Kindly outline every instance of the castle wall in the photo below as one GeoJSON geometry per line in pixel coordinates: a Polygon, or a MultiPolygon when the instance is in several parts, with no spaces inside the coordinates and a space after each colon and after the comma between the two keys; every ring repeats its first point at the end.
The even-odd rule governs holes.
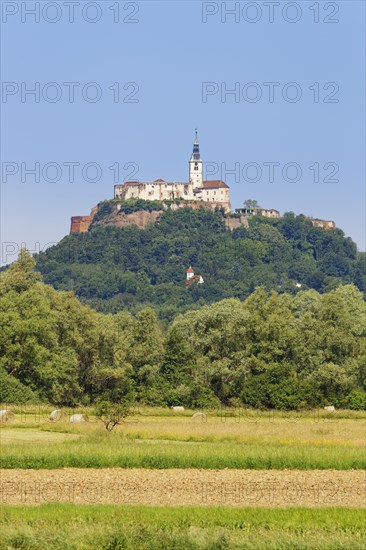
{"type": "Polygon", "coordinates": [[[196,193],[195,196],[196,199],[211,202],[226,203],[230,204],[229,189],[225,188],[218,188],[216,189],[200,189],[200,192],[196,193]]]}
{"type": "Polygon", "coordinates": [[[154,200],[170,200],[182,198],[188,201],[201,201],[213,203],[215,208],[215,206],[222,207],[227,211],[231,210],[229,188],[211,188],[213,189],[194,188],[193,183],[181,183],[157,181],[155,182],[129,182],[115,186],[114,197],[123,200],[133,199],[154,200]]]}
{"type": "Polygon", "coordinates": [[[75,216],[71,217],[71,221],[70,234],[81,233],[87,232],[89,229],[91,223],[98,209],[98,207],[94,207],[91,211],[90,215],[86,216],[75,216]]]}
{"type": "Polygon", "coordinates": [[[94,216],[92,215],[88,215],[90,216],[75,216],[71,217],[71,223],[70,234],[81,233],[87,232],[89,228],[94,216]]]}
{"type": "Polygon", "coordinates": [[[126,200],[136,198],[147,200],[171,200],[175,198],[184,198],[188,200],[194,200],[193,188],[193,184],[183,183],[159,182],[132,182],[130,183],[115,186],[115,198],[126,200]]]}
{"type": "Polygon", "coordinates": [[[336,225],[334,221],[323,220],[317,219],[311,219],[313,226],[318,227],[320,227],[324,229],[335,229],[336,227],[336,225]]]}
{"type": "Polygon", "coordinates": [[[280,218],[280,214],[277,210],[273,209],[261,209],[261,215],[265,217],[272,218],[280,218]]]}
{"type": "Polygon", "coordinates": [[[211,202],[197,199],[193,202],[187,201],[185,202],[175,203],[170,206],[171,210],[176,210],[180,208],[188,207],[194,210],[197,210],[203,207],[207,209],[214,210],[217,208],[224,208],[225,211],[230,211],[230,203],[223,202],[219,201],[215,202],[211,202]]]}
{"type": "Polygon", "coordinates": [[[243,216],[239,217],[241,218],[227,217],[224,219],[226,227],[232,230],[237,228],[242,227],[248,228],[249,226],[247,217],[243,216]]]}

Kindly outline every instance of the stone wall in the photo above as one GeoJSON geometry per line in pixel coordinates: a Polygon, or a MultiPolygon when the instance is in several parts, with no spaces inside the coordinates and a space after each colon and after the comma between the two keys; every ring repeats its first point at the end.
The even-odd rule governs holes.
{"type": "Polygon", "coordinates": [[[94,216],[88,215],[90,216],[75,216],[71,217],[71,223],[70,234],[81,233],[87,232],[92,221],[93,217],[94,216]]]}
{"type": "Polygon", "coordinates": [[[70,234],[83,233],[88,231],[91,223],[98,209],[98,207],[94,207],[91,211],[90,215],[86,216],[75,216],[71,217],[71,221],[70,234]]]}
{"type": "Polygon", "coordinates": [[[333,221],[329,220],[311,219],[313,226],[318,227],[320,227],[324,229],[335,229],[336,227],[336,223],[333,221]]]}
{"type": "Polygon", "coordinates": [[[232,217],[226,217],[224,221],[225,221],[225,223],[226,227],[232,230],[241,227],[249,228],[248,220],[246,216],[241,216],[240,218],[232,217]]]}
{"type": "Polygon", "coordinates": [[[171,210],[176,210],[180,208],[188,207],[194,210],[199,210],[197,209],[204,208],[209,209],[214,211],[217,208],[224,208],[226,211],[229,203],[225,202],[217,202],[197,201],[179,201],[181,202],[174,203],[170,206],[171,210]]]}

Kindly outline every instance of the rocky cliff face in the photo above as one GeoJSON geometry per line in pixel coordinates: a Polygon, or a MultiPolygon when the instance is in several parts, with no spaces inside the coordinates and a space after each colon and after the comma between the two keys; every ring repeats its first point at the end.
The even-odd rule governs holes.
{"type": "MultiPolygon", "coordinates": [[[[94,208],[89,216],[75,216],[71,218],[71,227],[70,234],[81,233],[88,231],[93,222],[93,227],[110,225],[108,226],[123,227],[131,225],[135,225],[140,228],[144,228],[150,223],[156,223],[164,211],[163,209],[150,211],[146,210],[141,210],[130,213],[125,213],[120,211],[118,202],[110,202],[110,209],[111,211],[100,219],[94,219],[95,214],[97,213],[100,205],[94,208]]],[[[195,202],[182,201],[182,202],[170,204],[170,209],[175,210],[185,207],[189,207],[195,210],[203,207],[212,210],[221,205],[219,203],[195,202]]],[[[248,227],[248,221],[244,215],[239,218],[235,217],[225,217],[224,221],[227,227],[232,230],[241,226],[248,227]]]]}
{"type": "Polygon", "coordinates": [[[155,223],[159,218],[164,211],[154,211],[150,212],[148,211],[142,210],[128,214],[121,212],[115,211],[101,220],[94,223],[92,227],[100,226],[104,226],[109,225],[117,227],[125,227],[131,225],[135,225],[140,228],[144,228],[150,223],[155,223]]]}

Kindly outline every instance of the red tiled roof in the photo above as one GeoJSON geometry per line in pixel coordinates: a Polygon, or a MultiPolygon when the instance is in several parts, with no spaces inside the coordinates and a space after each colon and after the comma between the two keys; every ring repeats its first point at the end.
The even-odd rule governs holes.
{"type": "Polygon", "coordinates": [[[202,188],[205,189],[210,189],[225,188],[229,188],[229,187],[224,181],[220,180],[204,180],[203,183],[202,188]]]}
{"type": "Polygon", "coordinates": [[[194,272],[191,266],[190,266],[187,271],[187,273],[194,273],[194,272]]]}
{"type": "MultiPolygon", "coordinates": [[[[159,179],[152,182],[147,182],[127,181],[120,186],[126,185],[127,186],[150,185],[155,184],[153,183],[160,184],[162,183],[170,185],[189,185],[189,182],[167,182],[161,179],[159,179]]],[[[211,189],[226,188],[230,188],[224,181],[220,180],[204,180],[200,189],[211,189]]]]}
{"type": "Polygon", "coordinates": [[[120,184],[120,186],[124,186],[143,185],[152,185],[156,184],[158,185],[163,184],[172,185],[177,184],[184,185],[188,185],[188,183],[184,182],[168,182],[164,180],[160,179],[158,179],[159,180],[145,182],[147,181],[138,181],[140,182],[134,181],[127,181],[123,184],[120,184]]]}

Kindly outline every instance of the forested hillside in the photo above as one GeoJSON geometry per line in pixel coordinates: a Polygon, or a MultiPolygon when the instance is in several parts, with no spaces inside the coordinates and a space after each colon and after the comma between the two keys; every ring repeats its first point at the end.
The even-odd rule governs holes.
{"type": "Polygon", "coordinates": [[[121,228],[108,226],[96,227],[87,233],[65,237],[60,243],[37,256],[37,269],[43,274],[45,282],[61,290],[73,290],[80,299],[99,311],[113,313],[126,309],[134,313],[147,306],[153,306],[161,319],[169,322],[179,313],[227,298],[245,299],[260,285],[267,289],[294,294],[300,290],[313,289],[322,293],[334,289],[339,285],[353,283],[364,293],[366,286],[365,255],[357,252],[355,243],[339,229],[329,230],[313,227],[311,221],[302,215],[286,214],[281,219],[270,219],[259,216],[252,217],[248,230],[243,227],[231,231],[224,226],[223,212],[185,208],[175,211],[166,211],[157,223],[142,229],[132,226],[121,228]],[[185,273],[190,264],[204,279],[204,284],[185,289],[185,273]]]}
{"type": "Polygon", "coordinates": [[[244,301],[232,298],[180,315],[165,329],[152,308],[143,309],[135,316],[124,310],[115,315],[99,313],[84,305],[70,292],[58,292],[42,282],[39,274],[34,272],[34,259],[23,249],[18,260],[6,271],[0,274],[0,402],[18,402],[43,400],[62,405],[70,405],[95,403],[100,399],[116,402],[126,398],[153,405],[181,405],[196,407],[238,404],[263,408],[298,409],[331,404],[361,410],[366,407],[366,304],[360,291],[353,285],[345,285],[322,295],[315,290],[301,291],[294,296],[287,293],[267,292],[259,287],[244,301]]]}

